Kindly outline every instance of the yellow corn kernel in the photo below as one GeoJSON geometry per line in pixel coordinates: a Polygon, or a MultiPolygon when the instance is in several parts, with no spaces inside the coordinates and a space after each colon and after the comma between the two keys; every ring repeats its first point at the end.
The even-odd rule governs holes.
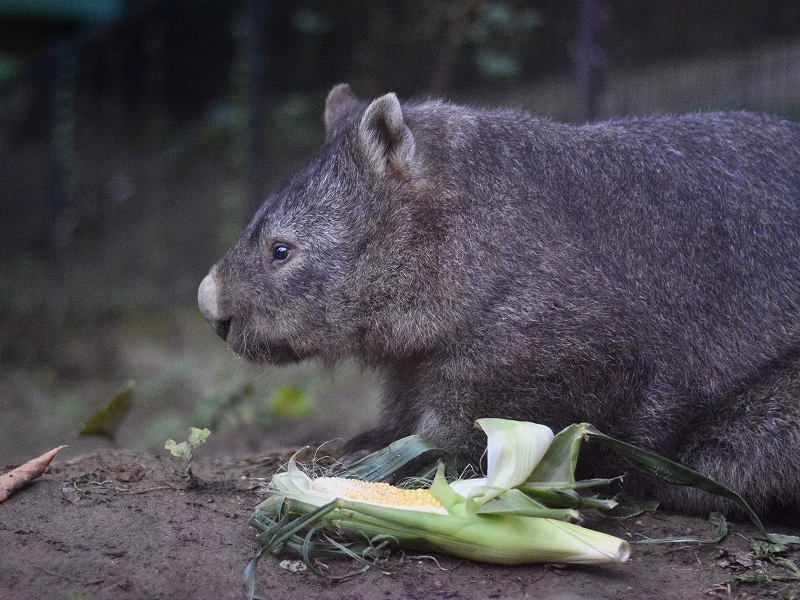
{"type": "Polygon", "coordinates": [[[353,479],[334,477],[320,477],[313,480],[316,488],[343,499],[366,502],[388,506],[427,506],[443,508],[442,504],[426,489],[404,489],[381,482],[374,483],[353,479]]]}

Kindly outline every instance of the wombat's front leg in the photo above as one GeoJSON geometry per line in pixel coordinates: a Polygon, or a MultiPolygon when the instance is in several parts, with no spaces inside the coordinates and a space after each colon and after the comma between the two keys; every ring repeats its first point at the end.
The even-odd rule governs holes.
{"type": "Polygon", "coordinates": [[[492,414],[476,414],[475,392],[462,382],[443,377],[441,372],[429,363],[399,362],[384,372],[383,409],[377,426],[350,439],[345,448],[346,458],[356,458],[366,452],[378,450],[405,436],[416,434],[437,444],[455,456],[461,465],[479,460],[485,446],[485,435],[475,427],[475,419],[485,416],[499,416],[492,414]]]}
{"type": "Polygon", "coordinates": [[[370,452],[378,450],[403,437],[417,433],[417,426],[420,412],[419,399],[414,391],[420,388],[413,382],[419,370],[417,365],[399,363],[384,372],[383,407],[380,420],[374,428],[357,435],[348,441],[345,447],[344,461],[352,461],[370,452]]]}
{"type": "Polygon", "coordinates": [[[431,361],[422,363],[400,365],[385,374],[385,381],[382,416],[376,427],[354,437],[345,445],[346,458],[352,459],[382,448],[403,437],[416,434],[436,444],[455,457],[460,469],[470,464],[478,468],[486,447],[486,435],[476,424],[477,419],[491,417],[525,420],[533,420],[526,402],[499,403],[493,390],[462,379],[453,378],[431,361]]]}

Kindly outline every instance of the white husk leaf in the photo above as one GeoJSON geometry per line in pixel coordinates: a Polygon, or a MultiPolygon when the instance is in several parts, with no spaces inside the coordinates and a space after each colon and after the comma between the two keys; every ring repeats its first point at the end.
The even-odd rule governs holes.
{"type": "Polygon", "coordinates": [[[501,419],[489,418],[476,421],[487,435],[487,486],[505,489],[516,487],[525,481],[544,455],[554,438],[552,430],[545,425],[501,419]]]}

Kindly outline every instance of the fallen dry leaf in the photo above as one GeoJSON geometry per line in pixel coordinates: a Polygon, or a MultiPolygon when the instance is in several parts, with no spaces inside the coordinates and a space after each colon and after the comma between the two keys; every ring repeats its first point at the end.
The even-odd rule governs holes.
{"type": "Polygon", "coordinates": [[[0,476],[0,503],[4,502],[17,489],[29,482],[39,477],[50,463],[58,451],[66,446],[62,445],[36,458],[31,460],[20,466],[0,476]]]}

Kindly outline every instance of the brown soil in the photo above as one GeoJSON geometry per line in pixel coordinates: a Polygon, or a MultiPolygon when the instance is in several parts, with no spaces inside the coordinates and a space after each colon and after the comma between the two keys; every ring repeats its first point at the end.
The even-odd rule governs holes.
{"type": "MultiPolygon", "coordinates": [[[[175,458],[127,450],[103,450],[69,460],[56,460],[39,480],[22,489],[0,507],[0,596],[3,600],[36,598],[73,599],[207,599],[244,598],[243,571],[258,550],[256,531],[247,521],[263,495],[260,484],[286,460],[286,452],[228,458],[196,459],[191,470],[200,480],[190,481],[184,463],[175,458]]],[[[750,597],[793,598],[800,594],[798,581],[779,581],[792,575],[790,570],[755,560],[748,543],[755,531],[742,523],[719,544],[634,545],[630,562],[615,566],[580,566],[536,565],[509,567],[472,563],[447,557],[395,553],[390,561],[395,571],[389,575],[372,571],[340,583],[332,583],[308,572],[292,572],[297,556],[266,557],[259,566],[257,594],[267,599],[337,599],[412,598],[416,600],[456,598],[548,598],[553,599],[642,598],[667,599],[750,597]],[[738,574],[752,570],[772,573],[776,581],[755,585],[731,581],[738,574]]],[[[710,524],[700,519],[658,513],[624,521],[599,524],[602,529],[629,539],[711,534],[710,524]]],[[[340,572],[352,566],[334,562],[324,566],[340,572]]],[[[780,531],[797,533],[797,528],[782,526],[780,531]]]]}

